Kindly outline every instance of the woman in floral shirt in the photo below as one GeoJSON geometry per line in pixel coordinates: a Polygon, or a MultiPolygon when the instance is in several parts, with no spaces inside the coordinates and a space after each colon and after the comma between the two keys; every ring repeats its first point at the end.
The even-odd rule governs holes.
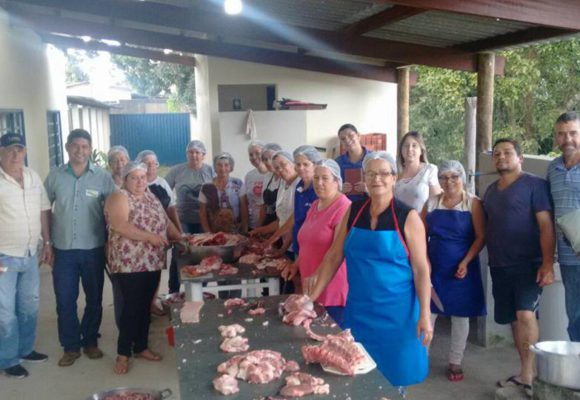
{"type": "Polygon", "coordinates": [[[114,370],[118,374],[127,374],[130,355],[152,361],[159,361],[162,357],[148,348],[148,338],[150,319],[150,305],[159,281],[162,268],[165,264],[166,248],[168,244],[168,236],[173,239],[178,239],[180,235],[177,229],[169,220],[159,200],[148,190],[147,167],[140,163],[130,162],[123,169],[123,185],[121,190],[115,192],[106,200],[105,209],[109,232],[108,253],[108,262],[111,272],[116,278],[124,300],[120,316],[119,333],[117,348],[118,354],[114,370]]]}

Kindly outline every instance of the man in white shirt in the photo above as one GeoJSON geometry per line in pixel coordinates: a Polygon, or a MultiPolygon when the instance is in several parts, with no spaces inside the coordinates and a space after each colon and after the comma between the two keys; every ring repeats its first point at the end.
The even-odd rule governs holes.
{"type": "Polygon", "coordinates": [[[266,165],[262,161],[261,156],[264,145],[264,143],[256,140],[251,142],[248,146],[248,152],[249,160],[255,168],[247,173],[244,180],[246,191],[246,196],[248,201],[249,219],[249,228],[253,229],[259,226],[259,221],[260,211],[264,202],[262,195],[264,185],[264,180],[268,172],[266,165]]]}
{"type": "Polygon", "coordinates": [[[20,365],[22,361],[39,363],[49,359],[46,355],[34,351],[39,300],[39,263],[37,253],[41,236],[45,240],[40,260],[47,263],[52,263],[52,250],[49,225],[50,204],[41,179],[36,172],[24,166],[26,151],[24,139],[20,134],[8,133],[0,137],[0,238],[0,314],[0,368],[8,377],[23,378],[28,376],[28,371],[20,365]]]}

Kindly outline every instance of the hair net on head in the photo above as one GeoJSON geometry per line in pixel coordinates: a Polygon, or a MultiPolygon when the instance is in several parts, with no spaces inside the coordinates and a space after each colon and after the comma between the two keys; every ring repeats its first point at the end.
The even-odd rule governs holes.
{"type": "Polygon", "coordinates": [[[331,159],[322,159],[315,163],[316,167],[320,167],[327,168],[331,173],[337,180],[339,188],[339,190],[342,190],[343,183],[341,175],[341,171],[340,167],[337,162],[331,159]]]}
{"type": "Polygon", "coordinates": [[[137,155],[134,161],[139,163],[143,162],[143,159],[149,156],[154,156],[156,161],[157,161],[157,156],[155,152],[151,150],[143,150],[137,154],[137,155]]]}
{"type": "Polygon", "coordinates": [[[122,178],[125,179],[132,172],[139,169],[145,171],[143,172],[147,172],[147,166],[144,164],[139,162],[131,161],[124,166],[124,167],[122,171],[122,178]]]}
{"type": "Polygon", "coordinates": [[[275,143],[269,143],[265,144],[262,151],[265,152],[267,151],[272,152],[274,153],[282,150],[281,146],[275,143]]]}
{"type": "Polygon", "coordinates": [[[235,163],[233,158],[231,154],[226,152],[222,152],[220,153],[214,157],[213,163],[214,165],[214,169],[217,169],[217,165],[218,161],[223,160],[227,160],[229,164],[230,168],[230,172],[234,170],[234,167],[235,163]]]}
{"type": "Polygon", "coordinates": [[[265,142],[258,140],[252,140],[248,145],[248,152],[252,150],[252,148],[256,147],[260,149],[262,152],[263,148],[264,150],[265,142]]]}
{"type": "Polygon", "coordinates": [[[466,184],[466,175],[465,170],[463,166],[459,161],[455,160],[447,160],[442,162],[439,166],[438,176],[440,177],[443,173],[448,172],[454,172],[458,174],[461,178],[463,184],[466,184]]]}
{"type": "Polygon", "coordinates": [[[280,150],[275,153],[272,158],[273,159],[277,157],[282,157],[286,159],[293,164],[294,163],[294,159],[292,155],[288,152],[283,150],[280,150]]]}
{"type": "Polygon", "coordinates": [[[384,151],[377,151],[375,152],[370,152],[364,157],[363,162],[363,170],[365,171],[367,170],[367,166],[370,161],[379,159],[387,162],[390,166],[393,174],[397,174],[398,172],[396,163],[394,158],[391,154],[384,151]]]}
{"type": "Polygon", "coordinates": [[[321,160],[321,158],[320,154],[317,149],[313,146],[307,145],[304,145],[300,146],[294,150],[293,155],[294,159],[298,156],[302,155],[303,156],[313,163],[315,163],[321,160]]]}
{"type": "Polygon", "coordinates": [[[110,162],[113,156],[117,154],[124,154],[129,160],[129,155],[127,150],[124,146],[118,145],[114,146],[112,146],[109,150],[107,154],[108,161],[110,162]]]}
{"type": "Polygon", "coordinates": [[[205,145],[199,140],[191,140],[187,146],[186,151],[193,150],[197,150],[205,154],[207,153],[205,145]]]}

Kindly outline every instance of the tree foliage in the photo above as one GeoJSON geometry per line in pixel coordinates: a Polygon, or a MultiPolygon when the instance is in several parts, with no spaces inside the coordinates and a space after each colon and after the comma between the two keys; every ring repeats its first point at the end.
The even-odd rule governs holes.
{"type": "Polygon", "coordinates": [[[152,97],[168,98],[168,104],[173,111],[178,111],[184,109],[194,114],[196,110],[195,79],[194,68],[189,66],[182,65],[126,56],[112,55],[111,60],[125,75],[127,80],[134,90],[141,94],[152,97]]]}
{"type": "MultiPolygon", "coordinates": [[[[493,135],[495,139],[501,137],[510,137],[521,141],[525,153],[538,154],[548,154],[553,148],[553,125],[555,120],[562,112],[580,108],[580,40],[574,39],[555,43],[537,45],[506,51],[500,54],[506,58],[505,76],[495,78],[493,135]]],[[[464,130],[464,105],[465,97],[476,95],[477,77],[475,73],[462,72],[426,67],[417,67],[418,82],[411,92],[411,107],[410,114],[411,128],[424,134],[431,161],[436,162],[451,158],[461,160],[463,156],[464,130]]]]}
{"type": "Polygon", "coordinates": [[[96,52],[92,51],[77,50],[69,49],[66,54],[67,54],[67,59],[65,69],[65,75],[66,83],[69,84],[84,82],[89,81],[89,75],[83,65],[84,61],[88,58],[92,58],[96,57],[96,52]]]}

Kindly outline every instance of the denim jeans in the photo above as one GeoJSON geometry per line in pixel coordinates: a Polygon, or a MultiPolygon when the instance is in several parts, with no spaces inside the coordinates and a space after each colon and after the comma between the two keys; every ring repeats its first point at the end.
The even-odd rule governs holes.
{"type": "Polygon", "coordinates": [[[39,306],[39,269],[37,256],[23,257],[13,257],[0,254],[0,265],[7,268],[6,272],[0,273],[0,369],[5,369],[20,364],[20,358],[29,354],[33,351],[36,335],[37,318],[39,306]]]}
{"type": "Polygon", "coordinates": [[[57,307],[59,340],[65,352],[80,351],[80,347],[86,347],[97,346],[97,339],[102,317],[102,297],[104,278],[105,256],[103,247],[87,250],[63,250],[55,249],[55,261],[53,269],[53,282],[56,298],[57,307]],[[77,313],[77,302],[79,294],[79,279],[85,293],[86,304],[81,323],[77,313]]]}
{"type": "MultiPolygon", "coordinates": [[[[174,246],[172,250],[172,254],[171,261],[169,269],[169,276],[168,285],[169,293],[178,293],[180,289],[179,273],[177,263],[177,252],[174,246]]],[[[189,234],[202,233],[203,231],[201,224],[181,222],[182,228],[184,233],[189,234]]]]}
{"type": "Polygon", "coordinates": [[[561,274],[565,290],[565,296],[566,312],[569,320],[568,329],[568,333],[571,341],[580,342],[580,265],[560,265],[561,274]]]}

